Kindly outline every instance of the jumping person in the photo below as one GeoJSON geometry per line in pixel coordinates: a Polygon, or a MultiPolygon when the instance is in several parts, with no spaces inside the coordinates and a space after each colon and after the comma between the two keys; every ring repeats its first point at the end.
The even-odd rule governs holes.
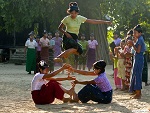
{"type": "Polygon", "coordinates": [[[82,23],[87,22],[85,23],[96,24],[111,24],[111,22],[109,21],[100,20],[88,19],[87,18],[77,14],[79,14],[79,8],[77,3],[75,2],[71,2],[69,5],[69,10],[68,8],[67,12],[69,15],[64,18],[61,22],[61,23],[58,28],[60,31],[61,32],[64,34],[63,39],[63,46],[66,51],[65,51],[56,57],[56,59],[62,58],[66,58],[70,55],[68,54],[75,54],[79,55],[83,53],[83,51],[81,45],[77,43],[78,36],[80,27],[82,23]],[[65,27],[66,27],[66,30],[62,29],[65,27]]]}
{"type": "Polygon", "coordinates": [[[74,78],[70,76],[69,76],[66,78],[52,78],[60,72],[64,70],[65,69],[67,69],[71,66],[67,64],[65,64],[60,68],[58,70],[51,72],[53,73],[48,74],[49,70],[49,68],[48,64],[44,61],[40,61],[39,64],[39,73],[36,73],[31,83],[31,90],[32,98],[35,104],[49,104],[53,102],[55,98],[59,99],[65,102],[69,100],[69,98],[64,98],[64,93],[69,94],[67,95],[72,95],[72,91],[71,90],[73,89],[68,90],[61,86],[62,85],[58,82],[57,81],[71,80],[75,80],[75,78],[74,78]]]}

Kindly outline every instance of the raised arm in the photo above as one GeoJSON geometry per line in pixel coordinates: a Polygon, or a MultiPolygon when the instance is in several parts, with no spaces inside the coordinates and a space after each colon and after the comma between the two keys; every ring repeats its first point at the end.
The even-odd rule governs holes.
{"type": "Polygon", "coordinates": [[[98,20],[92,19],[88,19],[84,22],[92,24],[111,24],[111,21],[98,20]]]}

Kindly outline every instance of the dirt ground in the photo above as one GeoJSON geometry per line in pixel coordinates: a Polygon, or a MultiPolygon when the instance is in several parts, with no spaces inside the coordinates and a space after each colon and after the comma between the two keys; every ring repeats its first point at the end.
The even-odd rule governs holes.
{"type": "MultiPolygon", "coordinates": [[[[25,70],[25,65],[4,64],[1,63],[0,66],[0,112],[3,113],[59,113],[57,112],[66,113],[71,112],[78,113],[82,113],[86,112],[91,113],[133,113],[131,112],[138,113],[150,113],[149,108],[150,110],[150,86],[144,86],[144,82],[143,85],[142,94],[142,98],[138,100],[136,99],[130,100],[130,95],[126,92],[118,91],[114,91],[113,98],[113,100],[111,104],[98,104],[91,101],[86,104],[78,103],[63,103],[59,100],[55,100],[52,104],[46,105],[35,105],[32,100],[31,98],[30,87],[31,81],[34,75],[28,75],[26,71],[25,70]]],[[[109,79],[114,89],[114,84],[112,76],[109,76],[113,73],[112,68],[112,66],[108,65],[106,68],[106,72],[109,79]]],[[[88,77],[77,74],[74,75],[80,80],[89,80],[94,78],[92,77],[88,77]]],[[[69,81],[62,82],[62,85],[69,89],[71,86],[70,81],[69,81]]],[[[77,85],[76,88],[76,92],[77,92],[84,86],[82,85],[77,85]]],[[[67,74],[58,74],[57,77],[63,77],[67,76],[67,74]]],[[[150,73],[150,69],[149,67],[149,71],[150,73]]],[[[149,75],[149,79],[150,81],[150,77],[149,75]]]]}

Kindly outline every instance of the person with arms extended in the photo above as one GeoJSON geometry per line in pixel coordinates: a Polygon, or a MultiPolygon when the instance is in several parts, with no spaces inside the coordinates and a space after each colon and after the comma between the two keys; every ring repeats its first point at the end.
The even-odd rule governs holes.
{"type": "Polygon", "coordinates": [[[69,5],[69,10],[68,8],[67,12],[69,15],[64,18],[61,22],[61,23],[58,28],[60,31],[61,32],[64,34],[63,39],[63,46],[66,51],[65,51],[59,55],[57,56],[55,60],[60,60],[60,58],[67,58],[70,54],[74,54],[81,55],[83,52],[81,45],[77,43],[78,36],[80,27],[82,23],[87,22],[85,23],[96,24],[111,24],[111,22],[109,21],[100,20],[88,19],[86,17],[79,15],[79,8],[77,3],[75,2],[71,2],[69,5]],[[62,29],[65,27],[66,27],[66,30],[62,29]]]}
{"type": "Polygon", "coordinates": [[[72,94],[73,88],[72,88],[69,90],[68,90],[65,88],[58,82],[57,81],[71,80],[75,80],[75,78],[70,76],[69,76],[65,78],[54,78],[54,76],[55,76],[59,73],[65,69],[71,68],[70,67],[70,65],[66,64],[65,64],[60,68],[58,70],[54,71],[51,73],[49,73],[49,68],[48,64],[44,61],[40,61],[38,65],[39,65],[39,73],[36,73],[32,80],[31,85],[31,90],[32,98],[35,104],[43,105],[45,104],[49,104],[53,102],[55,98],[56,98],[63,101],[64,102],[70,101],[69,100],[69,98],[65,98],[64,95],[65,93],[71,96],[72,94]]]}
{"type": "Polygon", "coordinates": [[[73,69],[74,72],[87,76],[97,76],[94,80],[84,81],[80,81],[76,80],[73,82],[72,83],[74,88],[75,84],[80,84],[85,85],[78,93],[77,95],[73,89],[73,101],[78,102],[79,100],[83,103],[86,103],[91,100],[95,102],[101,103],[103,104],[107,104],[111,103],[112,99],[112,95],[113,91],[112,92],[112,87],[107,77],[106,76],[105,69],[106,65],[105,61],[101,60],[96,62],[93,64],[93,70],[95,71],[85,71],[73,69]]]}

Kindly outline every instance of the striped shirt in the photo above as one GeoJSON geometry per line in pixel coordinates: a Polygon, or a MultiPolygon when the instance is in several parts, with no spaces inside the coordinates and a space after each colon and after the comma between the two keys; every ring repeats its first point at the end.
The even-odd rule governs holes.
{"type": "Polygon", "coordinates": [[[107,77],[106,78],[106,73],[104,73],[106,72],[102,73],[99,75],[98,76],[98,77],[93,80],[95,81],[97,86],[99,87],[102,92],[106,92],[112,90],[111,84],[110,83],[107,77]]]}

